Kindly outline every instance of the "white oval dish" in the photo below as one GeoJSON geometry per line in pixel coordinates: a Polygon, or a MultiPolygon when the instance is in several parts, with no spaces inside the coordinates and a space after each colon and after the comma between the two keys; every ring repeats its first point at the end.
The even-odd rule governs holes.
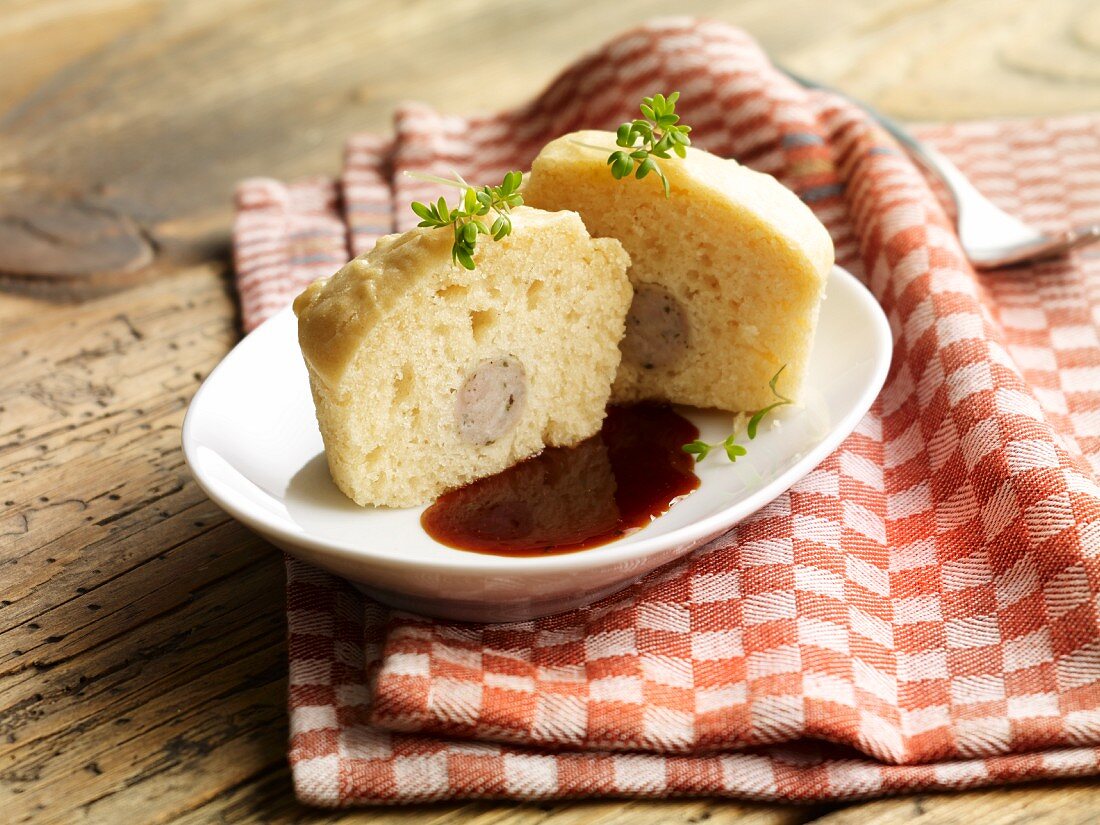
{"type": "MultiPolygon", "coordinates": [[[[224,510],[288,553],[346,578],[375,599],[397,608],[449,619],[492,622],[530,619],[574,608],[615,592],[730,528],[800,480],[848,436],[871,405],[885,380],[893,347],[888,322],[874,297],[849,273],[837,267],[830,275],[801,407],[780,410],[762,426],[747,455],[731,465],[721,453],[696,466],[701,486],[647,527],[608,544],[578,552],[540,557],[504,557],[460,551],[434,542],[419,525],[424,507],[392,510],[358,507],[342,495],[329,478],[296,333],[296,321],[289,306],[245,337],[211,373],[192,400],[183,427],[183,452],[198,484],[224,510]]],[[[687,408],[679,410],[698,426],[704,439],[717,443],[729,433],[730,415],[687,408]]]]}

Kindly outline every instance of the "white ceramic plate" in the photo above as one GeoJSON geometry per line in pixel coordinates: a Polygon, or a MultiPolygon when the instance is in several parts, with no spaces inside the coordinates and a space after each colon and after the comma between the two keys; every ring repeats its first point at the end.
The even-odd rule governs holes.
{"type": "MultiPolygon", "coordinates": [[[[850,273],[835,267],[828,282],[802,406],[775,413],[776,426],[764,424],[746,456],[733,465],[717,454],[696,467],[701,486],[643,529],[606,545],[572,553],[539,557],[504,557],[465,552],[438,544],[420,528],[421,508],[392,510],[357,507],[337,490],[328,475],[291,309],[285,309],[242,340],[205,381],[190,405],[183,429],[183,453],[198,483],[218,505],[281,549],[346,578],[378,600],[401,609],[460,620],[499,621],[528,619],[577,607],[620,589],[657,567],[679,557],[753,513],[804,476],[841,443],[867,411],[885,380],[892,348],[889,324],[875,299],[850,273]]],[[[729,415],[683,409],[709,442],[719,441],[729,432],[729,415]]]]}

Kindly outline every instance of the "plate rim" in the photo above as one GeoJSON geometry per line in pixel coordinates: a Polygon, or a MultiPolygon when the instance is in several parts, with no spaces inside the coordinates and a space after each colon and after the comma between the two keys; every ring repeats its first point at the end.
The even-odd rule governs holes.
{"type": "Polygon", "coordinates": [[[857,277],[839,265],[834,265],[828,279],[839,277],[859,296],[857,304],[865,309],[876,343],[877,358],[871,377],[846,415],[829,428],[827,435],[784,472],[727,507],[707,517],[667,533],[629,543],[614,542],[576,552],[530,557],[514,557],[465,552],[459,557],[442,556],[438,559],[398,557],[393,550],[354,546],[309,533],[299,525],[299,531],[287,530],[276,517],[231,488],[206,478],[199,459],[199,448],[211,449],[198,441],[196,421],[205,395],[234,352],[258,333],[292,310],[288,304],[239,341],[211,371],[190,401],[180,434],[185,462],[199,487],[217,505],[234,518],[293,554],[295,547],[397,569],[463,573],[543,573],[568,570],[575,571],[630,564],[676,548],[691,549],[760,510],[811,472],[852,433],[881,391],[889,372],[893,353],[893,337],[886,314],[872,293],[857,277]]]}

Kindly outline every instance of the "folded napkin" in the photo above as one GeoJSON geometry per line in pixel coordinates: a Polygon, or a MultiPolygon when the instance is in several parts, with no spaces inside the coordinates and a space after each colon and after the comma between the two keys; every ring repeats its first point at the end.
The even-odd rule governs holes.
{"type": "MultiPolygon", "coordinates": [[[[776,175],[811,205],[833,234],[839,261],[869,285],[890,318],[896,351],[887,384],[872,410],[837,451],[790,491],[697,553],[586,609],[532,622],[484,626],[435,621],[385,609],[330,575],[288,558],[291,761],[297,794],[305,802],[328,806],[478,797],[530,798],[701,795],[808,801],[1097,773],[1100,756],[1100,261],[1095,251],[1022,269],[976,275],[962,254],[945,209],[907,156],[859,110],[827,94],[804,91],[781,76],[747,35],[720,23],[676,19],[632,30],[570,68],[531,104],[493,117],[446,117],[420,105],[398,110],[395,137],[353,136],[341,180],[243,182],[235,233],[238,285],[247,329],[286,304],[298,289],[370,247],[378,236],[415,223],[408,201],[435,194],[430,186],[394,174],[404,168],[491,182],[511,168],[525,169],[545,141],[579,127],[610,128],[631,117],[642,95],[676,89],[695,144],[776,175]]],[[[918,132],[956,160],[982,190],[1021,218],[1052,229],[1100,217],[1100,115],[923,127],[918,132]]]]}

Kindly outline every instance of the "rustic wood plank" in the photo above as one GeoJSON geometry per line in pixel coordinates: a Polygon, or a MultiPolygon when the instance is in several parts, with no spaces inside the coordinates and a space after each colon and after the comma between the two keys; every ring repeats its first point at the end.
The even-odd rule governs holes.
{"type": "MultiPolygon", "coordinates": [[[[1085,822],[1098,805],[1093,782],[925,796],[828,809],[699,800],[658,802],[483,803],[326,813],[303,808],[292,798],[285,758],[285,655],[281,557],[210,504],[190,480],[179,453],[179,429],[186,404],[199,382],[237,338],[239,325],[229,282],[228,237],[232,183],[243,176],[333,173],[349,131],[385,128],[398,100],[417,97],[450,112],[493,109],[523,101],[576,56],[624,26],[621,6],[577,1],[523,5],[503,0],[465,0],[441,15],[437,3],[384,0],[365,6],[352,0],[294,6],[272,0],[0,0],[0,196],[7,219],[0,233],[0,365],[0,741],[0,808],[11,822],[436,822],[501,823],[820,822],[1085,822]],[[42,220],[44,205],[89,211],[123,242],[103,244],[103,231],[76,234],[68,220],[42,220]],[[493,44],[471,59],[468,43],[493,44]]],[[[682,1],[675,13],[704,14],[746,25],[784,63],[865,97],[891,113],[920,118],[1070,111],[1100,107],[1100,11],[1083,2],[1012,3],[842,0],[829,5],[829,26],[801,26],[821,13],[817,0],[682,1]]],[[[668,9],[656,0],[635,0],[630,11],[637,20],[668,9]]]]}
{"type": "Polygon", "coordinates": [[[851,806],[814,820],[814,825],[862,825],[869,822],[878,825],[955,825],[960,822],[987,825],[1092,825],[1100,816],[1100,782],[1092,779],[1070,782],[1055,782],[1026,786],[956,793],[927,794],[865,803],[851,806]]]}
{"type": "MultiPolygon", "coordinates": [[[[528,97],[581,51],[596,46],[624,24],[620,8],[575,0],[518,9],[506,0],[465,2],[460,15],[440,15],[431,3],[378,2],[366,13],[357,2],[329,2],[296,12],[272,0],[207,0],[184,7],[136,0],[15,3],[14,12],[0,18],[0,51],[19,67],[32,66],[33,86],[21,70],[0,87],[5,146],[0,157],[0,193],[78,196],[131,222],[159,252],[155,274],[223,252],[233,181],[248,175],[330,172],[336,170],[343,138],[353,130],[385,128],[396,102],[415,97],[449,110],[486,110],[516,103],[528,97]],[[436,70],[470,41],[494,44],[453,73],[436,70]],[[88,45],[72,50],[55,33],[63,28],[88,30],[88,45]]],[[[683,0],[676,13],[712,15],[745,25],[784,62],[863,96],[888,112],[919,118],[1064,111],[1100,106],[1100,25],[1084,4],[1054,0],[1038,12],[1024,4],[892,2],[832,4],[829,28],[791,25],[821,14],[814,0],[744,2],[720,6],[700,0],[683,0]]],[[[637,20],[666,10],[657,0],[640,0],[630,5],[637,20]]],[[[28,288],[16,280],[8,288],[28,288]]]]}
{"type": "Polygon", "coordinates": [[[72,279],[114,273],[126,273],[145,268],[153,260],[153,247],[132,221],[110,210],[77,200],[18,197],[0,200],[0,274],[53,280],[72,279]]]}
{"type": "MultiPolygon", "coordinates": [[[[776,806],[717,800],[624,801],[614,800],[549,803],[522,803],[476,802],[458,805],[450,804],[417,805],[404,807],[374,808],[343,812],[326,812],[306,808],[287,798],[280,788],[290,781],[288,768],[280,766],[253,783],[232,789],[216,802],[219,820],[227,823],[262,822],[268,825],[289,825],[293,823],[371,823],[375,825],[442,825],[459,821],[470,825],[622,825],[680,823],[706,823],[710,825],[798,825],[812,820],[825,809],[819,806],[776,806]]],[[[209,809],[200,808],[176,820],[183,825],[198,825],[209,821],[209,809]]]]}

